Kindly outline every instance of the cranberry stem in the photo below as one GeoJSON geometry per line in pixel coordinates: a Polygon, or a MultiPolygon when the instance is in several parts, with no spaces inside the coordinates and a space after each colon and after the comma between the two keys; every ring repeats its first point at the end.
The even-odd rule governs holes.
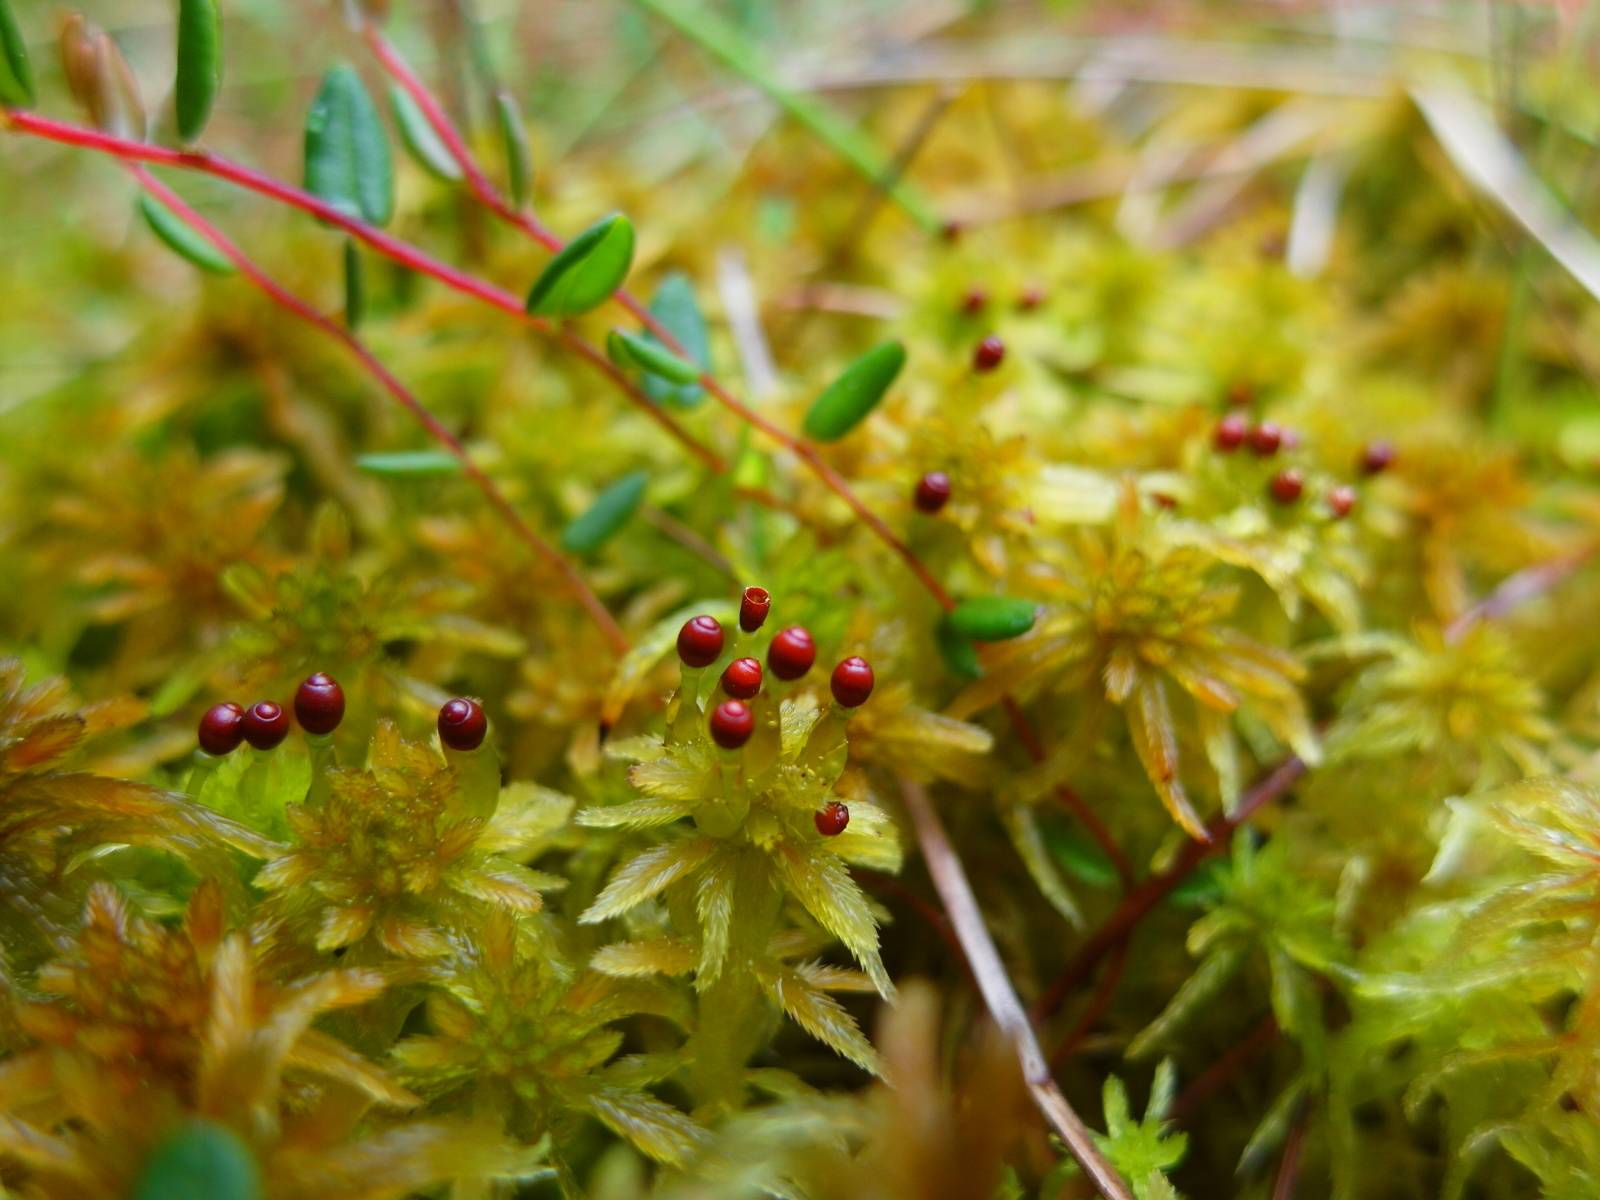
{"type": "Polygon", "coordinates": [[[470,457],[462,444],[354,334],[279,284],[222,233],[141,165],[133,164],[128,169],[137,181],[235,264],[238,270],[278,305],[342,343],[395,401],[408,411],[462,466],[464,472],[522,541],[563,576],[591,618],[620,656],[629,646],[624,632],[571,563],[521,517],[498,487],[470,457]]]}

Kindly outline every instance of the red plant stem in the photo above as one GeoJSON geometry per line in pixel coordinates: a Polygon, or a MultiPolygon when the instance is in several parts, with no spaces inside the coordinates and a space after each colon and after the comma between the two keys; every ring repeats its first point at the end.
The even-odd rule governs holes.
{"type": "MultiPolygon", "coordinates": [[[[1091,836],[1112,862],[1117,873],[1124,893],[1133,888],[1134,876],[1131,864],[1122,850],[1098,816],[1069,784],[1059,783],[1054,789],[1058,798],[1089,832],[1091,836]]],[[[1018,703],[1011,695],[1005,695],[1002,702],[1011,725],[1034,763],[1043,763],[1045,752],[1036,732],[1018,703]]]]}
{"type": "Polygon", "coordinates": [[[1086,1008],[1072,1028],[1056,1047],[1050,1058],[1051,1070],[1057,1070],[1071,1056],[1108,1008],[1120,981],[1129,956],[1128,943],[1124,941],[1113,950],[1099,985],[1086,1008]]]}
{"type": "Polygon", "coordinates": [[[1274,1015],[1269,1013],[1265,1018],[1192,1081],[1175,1100],[1170,1115],[1176,1121],[1181,1122],[1189,1112],[1201,1105],[1229,1081],[1252,1059],[1269,1047],[1278,1037],[1280,1030],[1274,1015]]]}
{"type": "Polygon", "coordinates": [[[1303,1111],[1290,1130],[1284,1148],[1272,1194],[1272,1200],[1293,1200],[1299,1175],[1303,1145],[1307,1127],[1307,1116],[1303,1111]]]}
{"type": "Polygon", "coordinates": [[[571,563],[525,521],[486,473],[471,458],[460,441],[402,384],[365,345],[348,330],[276,282],[226,236],[142,166],[131,162],[128,167],[136,181],[227,257],[245,277],[279,306],[340,342],[397,403],[407,410],[461,465],[463,470],[519,538],[561,575],[619,656],[628,650],[628,641],[620,626],[571,563]]]}
{"type": "Polygon", "coordinates": [[[1107,953],[1122,943],[1136,925],[1203,862],[1226,848],[1234,832],[1266,804],[1280,797],[1306,773],[1307,767],[1298,756],[1291,756],[1274,768],[1245,795],[1233,817],[1221,817],[1212,823],[1210,842],[1186,840],[1169,868],[1148,878],[1125,895],[1121,903],[1081,947],[1034,1007],[1035,1016],[1046,1017],[1054,1014],[1063,1002],[1107,953]]]}
{"type": "Polygon", "coordinates": [[[570,330],[526,313],[521,301],[509,291],[453,267],[406,242],[347,215],[309,193],[230,160],[202,151],[181,151],[126,139],[22,110],[6,110],[2,118],[10,129],[60,143],[102,152],[124,160],[192,170],[231,182],[305,213],[346,232],[392,260],[504,312],[536,330],[554,336],[607,375],[646,414],[716,472],[725,472],[727,464],[720,455],[691,436],[660,406],[653,403],[595,347],[570,330]]]}
{"type": "MultiPolygon", "coordinates": [[[[495,214],[553,252],[559,252],[566,243],[529,214],[517,210],[491,182],[436,99],[397,50],[370,22],[364,29],[365,39],[384,70],[412,97],[461,169],[471,192],[495,214]]],[[[697,381],[727,409],[798,457],[823,483],[851,508],[858,518],[905,562],[906,566],[946,612],[955,607],[953,598],[904,540],[862,502],[846,482],[820,455],[812,444],[785,431],[745,405],[707,371],[697,381]]],[[[613,298],[660,341],[680,356],[689,357],[680,342],[629,291],[619,289],[613,298]]]]}

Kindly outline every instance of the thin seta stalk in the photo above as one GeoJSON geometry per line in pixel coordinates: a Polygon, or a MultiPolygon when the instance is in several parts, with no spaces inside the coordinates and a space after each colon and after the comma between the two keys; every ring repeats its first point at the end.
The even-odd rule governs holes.
{"type": "Polygon", "coordinates": [[[397,403],[407,410],[461,465],[464,472],[524,544],[561,576],[619,656],[627,651],[629,639],[572,563],[525,521],[489,476],[473,461],[461,442],[393,375],[359,338],[275,281],[226,236],[141,165],[130,163],[127,168],[137,182],[230,260],[246,278],[280,307],[340,342],[397,403]]]}

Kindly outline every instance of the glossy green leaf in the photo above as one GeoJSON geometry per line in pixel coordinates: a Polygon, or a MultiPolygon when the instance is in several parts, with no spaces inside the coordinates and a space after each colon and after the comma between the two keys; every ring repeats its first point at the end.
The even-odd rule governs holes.
{"type": "MultiPolygon", "coordinates": [[[[685,273],[673,271],[663,278],[650,302],[650,314],[681,344],[689,359],[704,373],[711,369],[709,328],[696,299],[693,283],[685,273]]],[[[705,390],[695,381],[675,384],[659,376],[647,375],[642,382],[646,394],[657,403],[670,403],[686,409],[704,400],[705,390]]],[[[654,335],[646,334],[648,341],[659,345],[654,335]]]]}
{"type": "Polygon", "coordinates": [[[619,366],[639,368],[650,377],[657,377],[679,384],[693,381],[699,377],[700,369],[668,350],[664,346],[645,337],[619,330],[613,330],[608,334],[606,347],[609,358],[619,366]]]}
{"type": "Polygon", "coordinates": [[[631,264],[635,242],[633,226],[624,215],[617,213],[603,218],[580,234],[549,262],[529,291],[525,308],[532,316],[567,317],[587,312],[605,302],[623,282],[631,264]]]}
{"type": "Polygon", "coordinates": [[[21,107],[31,105],[35,98],[31,68],[24,38],[12,12],[8,0],[0,0],[0,104],[9,107],[21,107]]]}
{"type": "Polygon", "coordinates": [[[846,435],[877,406],[903,367],[906,357],[904,346],[896,340],[878,345],[855,360],[811,405],[803,424],[804,434],[816,441],[834,441],[846,435]]]}
{"type": "Polygon", "coordinates": [[[366,291],[364,270],[358,247],[354,239],[346,239],[343,254],[345,297],[345,319],[347,328],[353,331],[358,328],[364,316],[366,305],[366,291]]]}
{"type": "Polygon", "coordinates": [[[358,468],[372,474],[385,476],[457,474],[462,471],[462,463],[453,455],[443,450],[424,450],[366,454],[358,456],[355,461],[358,468]]]}
{"type": "Polygon", "coordinates": [[[936,644],[948,669],[959,678],[972,679],[982,678],[983,670],[973,641],[954,630],[947,615],[939,623],[935,631],[936,644]]]}
{"type": "Polygon", "coordinates": [[[1006,640],[1020,636],[1032,629],[1037,613],[1037,606],[1032,602],[1005,597],[981,597],[960,601],[947,618],[951,629],[963,637],[982,642],[1006,640]]]}
{"type": "Polygon", "coordinates": [[[248,1146],[234,1132],[215,1122],[193,1121],[158,1144],[145,1164],[131,1191],[131,1200],[259,1200],[263,1193],[259,1168],[248,1146]]]}
{"type": "Polygon", "coordinates": [[[636,471],[625,476],[601,493],[591,506],[567,526],[561,537],[561,545],[571,553],[588,553],[598,548],[618,532],[634,514],[642,500],[648,477],[644,471],[636,471]]]}
{"type": "Polygon", "coordinates": [[[305,181],[307,189],[348,216],[378,225],[386,223],[393,211],[393,174],[391,152],[379,114],[355,69],[343,64],[328,71],[309,112],[305,129],[305,181]]]}
{"type": "Polygon", "coordinates": [[[234,263],[216,247],[159,200],[147,193],[141,193],[138,202],[140,212],[149,227],[168,247],[194,265],[206,271],[220,275],[232,273],[235,269],[234,263]]]}
{"type": "Polygon", "coordinates": [[[191,143],[199,137],[210,115],[222,79],[222,22],[217,0],[179,0],[174,98],[177,129],[182,142],[191,143]]]}
{"type": "Polygon", "coordinates": [[[495,93],[495,114],[506,154],[508,185],[512,200],[520,208],[530,199],[533,173],[532,155],[524,122],[514,99],[508,92],[501,90],[495,93]]]}
{"type": "Polygon", "coordinates": [[[397,84],[390,84],[389,93],[391,111],[400,134],[402,143],[418,164],[431,175],[444,182],[459,182],[462,177],[462,170],[417,103],[408,92],[397,84]]]}

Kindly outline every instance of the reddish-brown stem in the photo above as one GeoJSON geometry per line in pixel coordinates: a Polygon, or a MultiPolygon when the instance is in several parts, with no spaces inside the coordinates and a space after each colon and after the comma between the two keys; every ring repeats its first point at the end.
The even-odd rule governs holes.
{"type": "Polygon", "coordinates": [[[1170,1116],[1180,1122],[1236,1076],[1241,1069],[1276,1040],[1280,1031],[1275,1016],[1269,1014],[1240,1040],[1221,1055],[1186,1087],[1174,1102],[1170,1116]]]}
{"type": "MultiPolygon", "coordinates": [[[[1122,850],[1098,816],[1069,784],[1055,784],[1055,793],[1062,803],[1084,826],[1113,864],[1125,893],[1133,887],[1134,875],[1131,864],[1122,850]]],[[[1017,701],[1007,694],[1003,699],[1003,707],[1013,728],[1034,763],[1042,763],[1045,758],[1044,748],[1031,724],[1017,701]]]]}
{"type": "Polygon", "coordinates": [[[461,465],[464,472],[517,535],[531,549],[562,576],[588,614],[620,656],[629,648],[625,633],[572,564],[524,520],[485,472],[471,459],[462,443],[348,330],[276,282],[226,236],[142,166],[132,162],[127,167],[138,183],[229,259],[244,276],[276,304],[340,342],[397,403],[407,410],[461,465]]]}
{"type": "Polygon", "coordinates": [[[871,890],[896,897],[903,901],[927,923],[953,953],[969,986],[976,988],[976,983],[960,943],[957,939],[948,918],[928,901],[907,885],[893,876],[858,867],[853,873],[856,878],[871,890]]]}
{"type": "Polygon", "coordinates": [[[1211,822],[1209,842],[1186,839],[1174,862],[1164,870],[1149,877],[1125,895],[1120,904],[1079,949],[1034,1008],[1036,1016],[1052,1016],[1108,952],[1118,946],[1150,911],[1169,895],[1202,862],[1226,849],[1233,833],[1267,803],[1280,797],[1306,773],[1306,765],[1298,756],[1291,756],[1272,770],[1246,793],[1234,815],[1211,822]]]}
{"type": "Polygon", "coordinates": [[[1272,1200],[1292,1200],[1296,1189],[1307,1126],[1307,1116],[1303,1111],[1293,1124],[1286,1140],[1272,1194],[1272,1200]]]}
{"type": "Polygon", "coordinates": [[[666,411],[651,401],[596,348],[568,329],[527,314],[521,301],[507,290],[453,267],[402,240],[347,215],[313,195],[241,164],[203,151],[181,151],[127,139],[20,110],[8,110],[2,118],[10,129],[56,142],[102,152],[124,160],[191,170],[220,178],[297,209],[346,232],[388,258],[501,311],[543,333],[554,336],[606,374],[636,405],[706,464],[719,472],[727,470],[726,461],[683,429],[666,411]]]}
{"type": "MultiPolygon", "coordinates": [[[[365,38],[383,69],[413,98],[463,172],[470,191],[490,210],[553,252],[559,252],[566,243],[529,214],[517,210],[491,182],[438,102],[398,51],[373,25],[366,25],[365,38]]],[[[843,478],[821,458],[814,445],[783,430],[745,405],[709,373],[704,373],[698,383],[732,413],[796,455],[832,491],[843,500],[869,529],[896,553],[946,612],[954,607],[954,599],[903,539],[861,501],[843,478]]],[[[688,356],[680,342],[629,292],[621,289],[614,295],[618,303],[664,344],[680,355],[688,356]]]]}
{"type": "Polygon", "coordinates": [[[1084,1011],[1066,1036],[1059,1042],[1050,1059],[1051,1070],[1057,1070],[1070,1057],[1104,1014],[1110,1003],[1124,971],[1128,957],[1128,945],[1125,940],[1113,952],[1102,974],[1100,982],[1084,1011]]]}

